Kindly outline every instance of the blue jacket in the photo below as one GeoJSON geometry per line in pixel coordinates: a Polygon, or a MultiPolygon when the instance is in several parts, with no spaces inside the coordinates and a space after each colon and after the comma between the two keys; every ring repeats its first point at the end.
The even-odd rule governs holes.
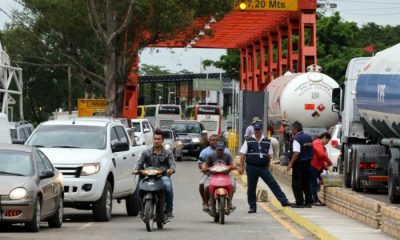
{"type": "Polygon", "coordinates": [[[311,161],[313,158],[313,150],[312,137],[309,135],[302,132],[298,132],[300,133],[297,133],[294,139],[295,140],[299,143],[301,147],[300,151],[300,155],[297,161],[311,161]]]}
{"type": "Polygon", "coordinates": [[[269,161],[268,152],[270,147],[270,143],[269,139],[265,138],[261,139],[260,143],[253,137],[251,137],[246,140],[248,149],[246,156],[246,164],[259,167],[265,167],[269,165],[269,161]]]}

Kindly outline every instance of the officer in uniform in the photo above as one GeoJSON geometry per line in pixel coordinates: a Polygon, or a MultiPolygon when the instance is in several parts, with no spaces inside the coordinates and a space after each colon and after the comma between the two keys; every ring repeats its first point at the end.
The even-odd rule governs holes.
{"type": "Polygon", "coordinates": [[[246,140],[240,150],[241,157],[240,160],[240,165],[238,169],[239,173],[243,175],[245,160],[246,162],[246,167],[248,188],[247,192],[249,208],[248,213],[256,213],[257,208],[256,201],[256,189],[259,177],[261,177],[268,186],[283,206],[291,206],[291,204],[272,175],[269,169],[270,160],[273,150],[269,139],[262,135],[262,123],[257,122],[253,125],[254,129],[254,134],[246,140]]]}
{"type": "Polygon", "coordinates": [[[313,151],[312,138],[310,135],[303,133],[302,123],[295,121],[292,125],[292,134],[294,135],[294,139],[292,145],[292,157],[287,168],[288,171],[293,168],[292,175],[292,187],[296,202],[292,207],[295,208],[305,208],[303,207],[311,208],[313,203],[312,199],[311,190],[311,186],[310,165],[313,158],[313,151]]]}

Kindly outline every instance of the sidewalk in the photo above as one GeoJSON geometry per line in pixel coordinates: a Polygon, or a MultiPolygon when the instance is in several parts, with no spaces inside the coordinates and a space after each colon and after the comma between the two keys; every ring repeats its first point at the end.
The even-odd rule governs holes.
{"type": "MultiPolygon", "coordinates": [[[[298,224],[312,232],[313,234],[321,239],[347,239],[351,240],[355,239],[372,240],[378,239],[382,240],[389,239],[396,239],[384,233],[382,233],[380,229],[376,229],[360,223],[327,207],[316,207],[300,209],[296,209],[288,207],[283,208],[272,193],[266,184],[259,178],[258,188],[267,190],[270,201],[275,207],[281,210],[294,221],[298,224]]],[[[282,190],[286,195],[291,203],[295,201],[291,187],[278,181],[282,190]]],[[[244,184],[248,183],[245,175],[241,176],[237,176],[244,184]]]]}

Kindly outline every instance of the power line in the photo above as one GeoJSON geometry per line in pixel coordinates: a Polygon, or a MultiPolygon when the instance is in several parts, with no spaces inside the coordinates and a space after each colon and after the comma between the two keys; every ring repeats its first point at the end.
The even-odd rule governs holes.
{"type": "Polygon", "coordinates": [[[344,13],[348,15],[352,15],[367,16],[380,16],[395,15],[399,15],[400,13],[400,12],[388,13],[372,14],[363,13],[349,12],[343,11],[339,11],[340,13],[344,13]]]}
{"type": "Polygon", "coordinates": [[[381,4],[388,5],[400,5],[400,3],[396,3],[382,2],[365,1],[350,0],[345,0],[345,2],[350,2],[361,3],[365,3],[378,4],[383,5],[381,4]]]}

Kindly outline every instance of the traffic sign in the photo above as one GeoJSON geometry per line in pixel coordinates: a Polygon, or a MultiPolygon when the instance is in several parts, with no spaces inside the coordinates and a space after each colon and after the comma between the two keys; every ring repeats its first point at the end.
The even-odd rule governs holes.
{"type": "Polygon", "coordinates": [[[234,7],[235,10],[240,10],[244,11],[249,10],[261,10],[266,11],[264,10],[277,11],[298,11],[298,0],[235,0],[234,7]]]}
{"type": "Polygon", "coordinates": [[[196,91],[222,91],[222,80],[218,79],[193,79],[193,90],[196,91]]]}
{"type": "Polygon", "coordinates": [[[107,108],[107,99],[78,99],[78,115],[79,117],[90,116],[101,115],[105,115],[107,108]]]}

